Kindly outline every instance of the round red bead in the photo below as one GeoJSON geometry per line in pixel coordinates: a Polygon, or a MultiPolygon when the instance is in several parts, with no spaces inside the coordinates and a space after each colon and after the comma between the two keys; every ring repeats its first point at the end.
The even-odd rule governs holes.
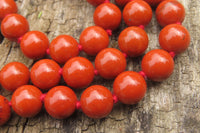
{"type": "Polygon", "coordinates": [[[159,38],[159,42],[161,47],[165,50],[169,52],[175,52],[177,54],[183,52],[189,47],[190,41],[190,35],[186,28],[181,25],[177,24],[173,24],[169,25],[163,28],[160,33],[159,38]]]}
{"type": "Polygon", "coordinates": [[[103,49],[107,48],[109,44],[109,37],[106,31],[102,28],[98,26],[92,26],[87,28],[81,33],[80,38],[80,44],[82,47],[84,52],[85,52],[89,55],[95,55],[100,51],[103,49]]]}
{"type": "Polygon", "coordinates": [[[8,38],[8,39],[13,41],[17,41],[18,38],[22,37],[25,33],[29,31],[29,26],[28,22],[25,17],[22,16],[17,14],[11,14],[7,16],[3,19],[3,20],[1,24],[1,31],[4,37],[8,38]]]}
{"type": "Polygon", "coordinates": [[[139,102],[145,95],[147,87],[146,83],[143,77],[138,73],[131,71],[126,71],[117,76],[117,77],[114,82],[113,87],[114,93],[122,103],[127,104],[135,104],[139,102]]]}
{"type": "Polygon", "coordinates": [[[80,103],[81,101],[81,106],[82,110],[88,117],[95,118],[97,119],[106,117],[112,110],[113,106],[113,100],[111,92],[106,88],[103,86],[98,85],[94,85],[86,89],[81,96],[80,103]]]}
{"type": "Polygon", "coordinates": [[[9,119],[11,114],[11,110],[9,105],[9,101],[4,97],[0,95],[0,126],[4,125],[9,119]]]}
{"type": "Polygon", "coordinates": [[[57,119],[63,119],[68,117],[73,114],[74,110],[75,112],[76,106],[77,98],[75,93],[69,88],[64,86],[59,86],[52,88],[47,94],[44,101],[45,108],[48,113],[53,117],[57,119]]]}
{"type": "Polygon", "coordinates": [[[118,40],[119,47],[122,51],[123,52],[127,54],[129,56],[134,57],[139,56],[144,53],[148,46],[148,37],[145,31],[142,29],[138,27],[129,27],[125,29],[120,33],[118,40]]]}
{"type": "Polygon", "coordinates": [[[173,59],[169,53],[163,50],[157,49],[149,52],[143,57],[142,64],[142,70],[146,75],[148,78],[154,81],[162,81],[168,78],[173,72],[174,67],[174,63],[173,59]]]}
{"type": "Polygon", "coordinates": [[[100,75],[101,76],[106,79],[110,79],[115,78],[115,77],[126,69],[126,59],[122,52],[114,48],[107,48],[98,53],[98,55],[96,57],[95,62],[95,66],[97,70],[100,75]]]}
{"type": "Polygon", "coordinates": [[[48,50],[49,45],[49,41],[46,35],[43,33],[39,31],[31,31],[27,33],[23,36],[23,37],[20,44],[21,49],[25,56],[27,56],[29,58],[33,59],[37,59],[43,57],[46,53],[47,48],[48,50]]]}
{"type": "Polygon", "coordinates": [[[129,26],[133,26],[148,25],[152,18],[152,10],[151,8],[145,1],[141,0],[136,0],[129,2],[125,7],[123,11],[123,16],[125,23],[129,26]]]}
{"type": "Polygon", "coordinates": [[[41,60],[37,62],[32,66],[31,73],[31,80],[33,84],[39,88],[44,90],[49,89],[55,86],[59,83],[61,77],[59,73],[60,68],[61,69],[59,65],[54,61],[49,59],[44,59],[42,60],[41,60]]]}
{"type": "Polygon", "coordinates": [[[105,0],[87,0],[87,2],[94,6],[97,6],[105,2],[105,0]]]}
{"type": "Polygon", "coordinates": [[[18,9],[17,10],[17,6],[14,0],[0,0],[0,21],[3,20],[4,17],[9,14],[16,13],[17,13],[18,9]]]}
{"type": "Polygon", "coordinates": [[[98,26],[103,27],[101,28],[107,29],[114,30],[118,28],[121,22],[121,12],[119,8],[115,5],[111,3],[105,3],[100,5],[96,8],[96,9],[93,16],[94,19],[94,23],[98,26]]]}
{"type": "Polygon", "coordinates": [[[156,10],[156,17],[159,24],[164,27],[164,26],[175,23],[179,22],[182,23],[185,17],[185,10],[182,4],[176,0],[166,0],[159,4],[159,5],[156,10]]]}
{"type": "Polygon", "coordinates": [[[40,101],[40,97],[42,94],[42,93],[39,89],[34,86],[30,85],[25,85],[20,87],[13,93],[12,97],[11,102],[13,110],[20,116],[23,117],[33,117],[39,113],[42,107],[42,102],[40,101]]]}
{"type": "Polygon", "coordinates": [[[66,63],[63,68],[63,77],[66,83],[70,86],[74,88],[82,88],[87,86],[93,81],[94,75],[94,68],[92,64],[88,59],[81,57],[75,57],[66,62],[66,63]]]}
{"type": "Polygon", "coordinates": [[[23,85],[28,84],[29,80],[29,75],[30,77],[29,70],[24,64],[23,64],[19,62],[13,62],[9,63],[2,68],[0,74],[0,80],[2,87],[9,91],[14,91],[19,87],[23,85]]]}
{"type": "Polygon", "coordinates": [[[152,6],[156,6],[161,2],[166,0],[143,0],[145,1],[152,6]]]}
{"type": "Polygon", "coordinates": [[[115,0],[116,3],[120,6],[124,6],[129,2],[132,0],[115,0]]]}

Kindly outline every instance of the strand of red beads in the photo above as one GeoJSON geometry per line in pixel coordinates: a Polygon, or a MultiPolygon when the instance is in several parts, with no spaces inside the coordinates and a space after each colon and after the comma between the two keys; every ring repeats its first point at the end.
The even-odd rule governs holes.
{"type": "Polygon", "coordinates": [[[72,37],[68,35],[61,35],[57,37],[49,44],[49,40],[44,33],[37,31],[29,31],[29,25],[27,20],[22,16],[17,14],[17,6],[13,0],[0,0],[0,11],[1,31],[5,38],[18,42],[24,55],[32,59],[42,58],[45,54],[49,54],[53,60],[49,59],[42,59],[36,62],[32,67],[31,72],[24,64],[17,62],[13,62],[6,65],[1,69],[0,76],[0,80],[2,87],[9,91],[14,92],[10,103],[5,97],[0,95],[0,125],[5,124],[10,117],[11,110],[11,106],[15,112],[22,117],[32,117],[38,114],[42,108],[43,102],[47,112],[53,117],[59,119],[63,119],[68,117],[77,109],[81,109],[88,117],[95,118],[101,118],[105,117],[112,111],[113,105],[119,101],[125,104],[134,104],[139,102],[145,95],[147,87],[145,79],[149,79],[155,81],[162,81],[166,79],[172,74],[174,67],[174,61],[173,59],[175,55],[185,51],[188,47],[190,42],[190,36],[188,31],[181,25],[185,16],[185,10],[181,3],[175,0],[116,0],[116,3],[121,6],[125,6],[122,14],[119,8],[107,0],[86,0],[91,4],[97,7],[94,13],[94,22],[96,26],[92,26],[87,28],[81,33],[79,43],[72,37]],[[148,36],[144,29],[150,23],[152,16],[152,11],[150,5],[154,6],[160,3],[156,9],[156,17],[159,24],[164,27],[161,31],[159,37],[159,42],[162,49],[156,49],[149,52],[143,57],[141,66],[142,71],[138,72],[130,71],[125,71],[126,67],[126,57],[136,57],[141,55],[146,51],[149,42],[148,36]],[[73,91],[69,87],[63,86],[57,86],[62,75],[67,85],[75,89],[80,89],[89,86],[93,80],[94,76],[98,74],[106,79],[115,79],[113,85],[113,95],[106,87],[99,85],[94,85],[89,87],[83,92],[79,101],[73,91]],[[112,35],[112,31],[117,29],[120,25],[122,15],[125,22],[129,27],[123,30],[119,36],[118,41],[120,51],[114,48],[107,48],[109,44],[109,36],[112,35]],[[95,68],[89,60],[83,57],[77,57],[82,50],[92,56],[96,56],[95,61],[95,68]],[[29,81],[29,76],[34,85],[27,85],[29,81]],[[56,63],[64,64],[63,69],[56,63]],[[42,94],[41,90],[45,91],[50,90],[46,93],[42,94]]]}

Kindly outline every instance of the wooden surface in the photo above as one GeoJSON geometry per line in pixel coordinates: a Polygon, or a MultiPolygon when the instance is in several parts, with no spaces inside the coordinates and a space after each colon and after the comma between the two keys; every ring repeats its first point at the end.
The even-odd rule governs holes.
{"type": "MultiPolygon", "coordinates": [[[[186,17],[183,24],[189,31],[191,35],[191,44],[188,50],[175,58],[175,69],[173,75],[166,81],[159,83],[148,81],[148,90],[144,99],[136,105],[130,106],[124,105],[120,103],[114,106],[112,113],[104,119],[98,120],[91,119],[87,117],[80,111],[76,111],[70,118],[63,120],[57,120],[50,117],[43,108],[40,114],[33,118],[29,119],[19,117],[12,111],[12,117],[6,125],[0,128],[0,133],[37,133],[41,132],[46,133],[82,133],[149,133],[200,133],[200,47],[200,0],[178,0],[186,7],[186,17]]],[[[72,36],[78,40],[80,34],[86,27],[94,25],[92,17],[95,8],[90,5],[84,0],[17,0],[17,4],[19,8],[19,13],[26,17],[29,21],[31,30],[38,30],[47,34],[50,40],[61,34],[67,34],[72,36]],[[40,13],[41,17],[37,17],[40,13]]],[[[18,61],[26,64],[30,69],[33,61],[23,56],[18,45],[5,39],[0,46],[0,67],[2,67],[9,62],[18,61]]],[[[148,50],[159,48],[158,39],[159,32],[161,29],[157,23],[154,15],[151,23],[147,26],[146,30],[149,36],[150,41],[148,50]]],[[[137,71],[141,70],[140,65],[142,57],[136,58],[128,59],[128,65],[127,70],[132,70],[137,71]]],[[[110,47],[117,47],[117,38],[121,30],[125,28],[125,25],[123,21],[121,28],[110,38],[110,47]]],[[[112,90],[112,81],[106,81],[99,77],[94,80],[93,84],[100,84],[105,86],[112,90]]],[[[5,96],[10,100],[12,94],[1,88],[0,93],[5,96]]],[[[80,97],[81,91],[75,93],[80,97]]],[[[89,56],[89,58],[92,62],[95,59],[89,56]]],[[[83,52],[80,56],[86,56],[83,52]]]]}

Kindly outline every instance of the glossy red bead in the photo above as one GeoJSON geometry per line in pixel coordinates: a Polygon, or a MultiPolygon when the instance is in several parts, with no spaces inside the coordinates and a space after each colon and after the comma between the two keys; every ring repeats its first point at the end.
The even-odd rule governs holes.
{"type": "Polygon", "coordinates": [[[93,16],[94,22],[96,25],[101,27],[105,29],[107,29],[114,30],[118,28],[121,22],[121,12],[119,8],[115,5],[111,3],[106,3],[99,5],[96,9],[93,16]]]}
{"type": "Polygon", "coordinates": [[[80,44],[82,47],[83,51],[87,53],[89,55],[95,56],[93,55],[95,55],[103,49],[107,48],[109,44],[109,37],[106,31],[102,28],[98,26],[92,26],[87,28],[81,33],[80,38],[80,44]]]}
{"type": "Polygon", "coordinates": [[[113,85],[113,89],[114,93],[122,103],[127,104],[135,104],[139,102],[145,95],[147,87],[145,79],[138,73],[136,72],[131,71],[127,71],[118,75],[115,80],[113,85]]]}
{"type": "Polygon", "coordinates": [[[80,101],[81,103],[81,108],[84,113],[89,117],[98,119],[106,117],[112,110],[113,106],[113,100],[111,92],[105,87],[103,86],[97,85],[95,85],[88,88],[82,93],[80,101]]]}
{"type": "Polygon", "coordinates": [[[176,0],[166,0],[159,4],[159,5],[156,10],[156,17],[159,24],[164,27],[165,26],[171,24],[177,23],[178,22],[182,23],[184,21],[185,15],[185,10],[182,4],[176,0]]]}
{"type": "Polygon", "coordinates": [[[161,47],[165,50],[169,52],[176,52],[174,53],[178,54],[185,51],[189,46],[190,44],[190,35],[187,29],[181,25],[177,24],[172,24],[170,25],[169,25],[163,28],[160,33],[159,38],[159,42],[161,47]]]}
{"type": "Polygon", "coordinates": [[[148,46],[148,37],[146,32],[142,29],[138,27],[132,27],[134,26],[130,27],[129,27],[123,30],[120,34],[118,40],[119,48],[120,48],[122,52],[126,53],[128,56],[135,57],[139,56],[144,53],[148,46]]]}
{"type": "Polygon", "coordinates": [[[0,95],[0,126],[4,125],[9,119],[11,114],[11,110],[9,105],[9,101],[4,97],[0,95]]]}
{"type": "Polygon", "coordinates": [[[97,6],[105,2],[105,0],[87,0],[87,2],[94,6],[97,6]]]}
{"type": "Polygon", "coordinates": [[[95,66],[100,76],[101,76],[106,79],[110,79],[115,78],[115,77],[126,69],[126,59],[122,52],[114,48],[107,48],[103,50],[96,56],[95,62],[95,66]]]}
{"type": "Polygon", "coordinates": [[[42,94],[42,93],[39,89],[34,86],[30,85],[25,85],[20,87],[13,93],[12,97],[11,102],[13,110],[20,116],[23,117],[33,117],[39,113],[42,107],[42,102],[40,101],[40,97],[42,94]]]}
{"type": "Polygon", "coordinates": [[[53,88],[46,94],[44,102],[45,108],[48,113],[53,117],[57,119],[63,119],[68,117],[73,114],[74,110],[75,112],[76,106],[77,98],[75,93],[69,88],[64,86],[57,86],[53,88]]]}
{"type": "Polygon", "coordinates": [[[37,62],[32,66],[31,73],[31,80],[34,85],[43,90],[49,89],[55,86],[59,83],[61,77],[59,73],[60,68],[61,69],[59,65],[54,61],[49,59],[43,59],[37,62]]]}
{"type": "Polygon", "coordinates": [[[28,84],[29,80],[30,72],[29,74],[29,69],[23,64],[19,62],[12,62],[10,63],[9,63],[2,68],[0,74],[0,81],[3,88],[9,91],[14,91],[19,87],[23,85],[28,84]]]}
{"type": "Polygon", "coordinates": [[[130,2],[125,6],[125,7],[123,11],[123,18],[125,22],[128,26],[138,26],[143,25],[145,26],[149,24],[152,18],[152,10],[151,8],[145,1],[141,0],[134,0],[130,2]]]}
{"type": "Polygon", "coordinates": [[[174,61],[170,54],[167,52],[163,50],[159,49],[156,49],[149,52],[143,57],[142,62],[142,70],[146,75],[148,78],[154,81],[162,81],[170,77],[173,72],[174,68],[174,61]]]}
{"type": "Polygon", "coordinates": [[[0,21],[3,20],[4,17],[9,14],[16,13],[17,13],[18,9],[17,10],[17,6],[14,0],[0,0],[0,21]]]}
{"type": "Polygon", "coordinates": [[[29,31],[29,26],[28,22],[25,17],[22,16],[18,14],[10,14],[6,16],[3,20],[1,24],[1,32],[3,35],[5,37],[12,41],[17,41],[18,38],[22,37],[25,33],[29,31]]]}
{"type": "Polygon", "coordinates": [[[42,58],[46,53],[47,48],[48,50],[49,45],[49,41],[46,35],[43,33],[39,31],[29,31],[31,32],[27,32],[23,37],[20,44],[21,49],[25,56],[29,57],[27,58],[35,59],[42,58]]]}
{"type": "Polygon", "coordinates": [[[87,86],[93,81],[94,75],[94,69],[93,65],[88,59],[81,57],[75,57],[71,59],[64,65],[63,70],[63,77],[66,83],[70,86],[74,88],[82,88],[87,86]]]}
{"type": "Polygon", "coordinates": [[[74,38],[68,35],[61,35],[57,37],[51,42],[49,49],[50,51],[50,57],[51,55],[52,59],[59,63],[63,64],[66,63],[69,59],[73,57],[78,56],[79,52],[78,43],[74,38]]]}
{"type": "Polygon", "coordinates": [[[160,2],[164,1],[166,0],[143,0],[145,1],[149,4],[154,7],[158,5],[160,2]]]}
{"type": "Polygon", "coordinates": [[[117,5],[121,6],[125,6],[127,3],[131,1],[132,0],[116,0],[114,1],[118,4],[117,5]]]}

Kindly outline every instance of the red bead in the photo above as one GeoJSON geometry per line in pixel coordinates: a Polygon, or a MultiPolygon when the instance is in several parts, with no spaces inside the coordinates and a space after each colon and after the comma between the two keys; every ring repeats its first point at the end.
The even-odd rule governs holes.
{"type": "Polygon", "coordinates": [[[66,83],[70,86],[77,89],[80,88],[86,87],[87,86],[93,81],[94,75],[94,68],[92,64],[88,59],[81,57],[75,57],[71,59],[64,65],[63,70],[63,77],[66,83]]]}
{"type": "Polygon", "coordinates": [[[164,27],[164,26],[175,23],[179,22],[182,23],[185,17],[185,10],[182,4],[176,0],[166,0],[159,4],[159,5],[156,10],[156,17],[159,24],[164,27]]]}
{"type": "Polygon", "coordinates": [[[125,6],[125,7],[123,11],[123,16],[125,23],[129,26],[137,26],[144,25],[144,26],[148,25],[152,18],[152,10],[151,8],[145,1],[141,0],[134,0],[130,2],[125,6]]]}
{"type": "Polygon", "coordinates": [[[3,88],[9,91],[14,91],[19,87],[23,85],[28,84],[29,80],[29,75],[30,77],[29,70],[24,64],[23,64],[19,62],[13,62],[9,63],[2,68],[0,74],[0,81],[3,88]]]}
{"type": "Polygon", "coordinates": [[[176,52],[174,53],[178,54],[185,51],[189,46],[190,42],[190,35],[186,28],[178,24],[173,24],[169,25],[163,28],[160,33],[159,38],[159,42],[161,47],[165,50],[169,52],[176,52]]]}
{"type": "Polygon", "coordinates": [[[1,24],[1,31],[4,37],[5,37],[12,41],[17,41],[18,38],[22,37],[25,33],[29,31],[29,25],[27,20],[23,16],[16,14],[11,14],[7,16],[3,19],[3,20],[1,24]]]}
{"type": "Polygon", "coordinates": [[[72,115],[76,108],[76,104],[77,100],[76,94],[69,88],[64,86],[59,86],[52,88],[47,94],[44,101],[45,108],[48,113],[53,117],[57,119],[64,119],[72,115]]]}
{"type": "Polygon", "coordinates": [[[23,37],[20,44],[21,49],[25,56],[27,56],[29,58],[33,59],[37,59],[43,57],[46,53],[47,48],[48,50],[49,45],[49,41],[46,35],[43,33],[39,31],[31,31],[27,33],[23,36],[23,37]]]}
{"type": "Polygon", "coordinates": [[[110,79],[115,78],[115,77],[126,69],[126,59],[124,55],[118,50],[114,48],[107,48],[103,50],[96,56],[95,62],[95,66],[98,72],[102,77],[106,79],[110,79]]]}
{"type": "Polygon", "coordinates": [[[87,28],[81,33],[80,40],[80,44],[82,47],[84,52],[85,52],[89,55],[95,55],[100,51],[103,49],[107,48],[109,44],[109,37],[106,31],[100,27],[98,26],[92,26],[87,28]]]}
{"type": "Polygon", "coordinates": [[[4,97],[0,95],[0,126],[4,125],[9,119],[11,114],[11,110],[9,105],[9,101],[4,97]]]}
{"type": "Polygon", "coordinates": [[[124,6],[130,1],[132,0],[115,0],[116,3],[120,6],[124,6]]]}
{"type": "Polygon", "coordinates": [[[49,59],[43,59],[37,62],[32,66],[31,73],[31,80],[33,84],[39,88],[44,90],[49,89],[55,86],[59,83],[61,77],[59,73],[60,68],[61,69],[59,65],[54,61],[49,59]]]}
{"type": "Polygon", "coordinates": [[[103,86],[98,85],[94,85],[86,89],[81,96],[80,103],[81,101],[81,106],[82,110],[88,117],[95,118],[97,119],[106,117],[112,110],[113,106],[113,100],[111,92],[106,88],[103,86]]]}
{"type": "Polygon", "coordinates": [[[154,7],[158,5],[160,2],[164,1],[166,0],[143,0],[145,1],[149,4],[154,7]]]}
{"type": "Polygon", "coordinates": [[[96,8],[96,9],[93,16],[94,19],[94,23],[98,26],[103,27],[101,28],[107,29],[114,30],[118,28],[121,22],[121,12],[119,8],[115,5],[111,3],[105,3],[100,5],[96,8]]]}
{"type": "Polygon", "coordinates": [[[78,42],[72,37],[67,35],[61,35],[57,37],[51,42],[49,49],[50,49],[50,55],[52,58],[54,60],[59,63],[63,64],[69,60],[69,59],[73,57],[78,56],[79,52],[78,46],[78,42]]]}
{"type": "Polygon", "coordinates": [[[135,57],[139,56],[144,53],[148,46],[148,37],[145,31],[142,29],[138,27],[129,27],[125,29],[120,33],[118,40],[119,47],[122,51],[123,52],[127,54],[128,56],[135,57]]]}
{"type": "Polygon", "coordinates": [[[149,52],[143,57],[142,64],[142,70],[146,75],[148,78],[154,81],[162,81],[168,78],[173,72],[174,67],[174,63],[173,59],[169,53],[163,50],[157,49],[149,52]]]}
{"type": "Polygon", "coordinates": [[[0,0],[0,21],[3,20],[4,17],[9,14],[16,13],[17,13],[18,9],[17,10],[17,6],[14,0],[0,0]]]}
{"type": "Polygon", "coordinates": [[[30,85],[25,85],[20,87],[13,93],[12,97],[11,102],[13,110],[20,116],[23,117],[33,117],[39,113],[42,107],[42,102],[40,101],[40,97],[42,94],[42,93],[39,89],[34,86],[30,85]]]}
{"type": "Polygon", "coordinates": [[[97,6],[105,2],[105,0],[87,0],[87,2],[94,6],[97,6]]]}

